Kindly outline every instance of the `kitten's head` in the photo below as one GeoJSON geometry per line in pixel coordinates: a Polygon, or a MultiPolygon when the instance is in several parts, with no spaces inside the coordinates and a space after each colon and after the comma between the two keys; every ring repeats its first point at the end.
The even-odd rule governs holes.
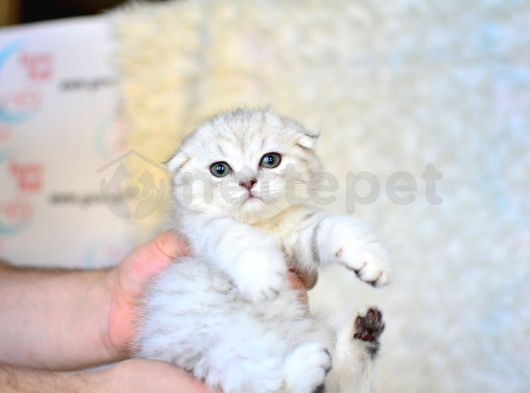
{"type": "Polygon", "coordinates": [[[320,167],[314,148],[317,136],[309,132],[300,124],[292,119],[264,110],[243,110],[239,109],[215,117],[202,125],[185,139],[181,147],[167,163],[174,182],[174,195],[180,208],[186,208],[199,212],[226,214],[246,222],[254,222],[273,217],[292,205],[299,204],[307,195],[314,185],[316,174],[320,167]]]}

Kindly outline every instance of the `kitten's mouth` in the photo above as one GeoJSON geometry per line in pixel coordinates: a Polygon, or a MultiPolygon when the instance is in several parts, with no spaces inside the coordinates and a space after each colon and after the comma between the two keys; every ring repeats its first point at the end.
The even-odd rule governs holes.
{"type": "Polygon", "coordinates": [[[253,201],[262,200],[261,198],[251,193],[249,193],[246,198],[243,202],[244,203],[248,203],[246,202],[253,201]]]}

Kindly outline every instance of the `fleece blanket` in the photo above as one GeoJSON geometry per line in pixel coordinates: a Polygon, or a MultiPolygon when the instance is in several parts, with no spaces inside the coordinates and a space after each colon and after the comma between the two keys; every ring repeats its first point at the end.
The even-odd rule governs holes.
{"type": "MultiPolygon", "coordinates": [[[[116,62],[121,80],[122,108],[128,123],[127,147],[157,163],[169,157],[184,135],[212,113],[242,105],[271,107],[294,117],[321,134],[318,150],[324,165],[337,181],[327,209],[358,216],[371,224],[389,247],[395,270],[395,283],[385,290],[368,289],[335,268],[324,274],[312,296],[315,305],[349,312],[364,304],[378,303],[385,313],[387,322],[376,385],[383,392],[526,392],[530,383],[530,159],[530,2],[520,0],[420,1],[415,0],[295,1],[268,0],[222,1],[195,0],[130,6],[111,15],[116,42],[116,62]]],[[[136,222],[140,229],[150,231],[160,225],[164,212],[136,222]]]]}

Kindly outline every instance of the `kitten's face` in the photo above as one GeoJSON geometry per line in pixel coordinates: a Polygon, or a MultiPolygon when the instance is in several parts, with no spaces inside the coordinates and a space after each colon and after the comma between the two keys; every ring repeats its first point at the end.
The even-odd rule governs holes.
{"type": "Polygon", "coordinates": [[[180,208],[184,207],[195,211],[230,215],[242,221],[253,222],[271,217],[308,196],[308,192],[313,186],[315,174],[319,167],[319,163],[314,151],[316,136],[311,134],[295,121],[267,111],[236,110],[219,116],[204,124],[187,138],[175,155],[168,163],[168,167],[174,178],[174,194],[180,208]]]}

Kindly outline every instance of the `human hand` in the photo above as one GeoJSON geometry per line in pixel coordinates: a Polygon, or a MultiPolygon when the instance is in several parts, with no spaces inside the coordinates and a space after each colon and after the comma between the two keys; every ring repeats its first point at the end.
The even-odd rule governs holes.
{"type": "Polygon", "coordinates": [[[0,390],[4,393],[36,392],[43,393],[124,393],[216,393],[212,389],[201,383],[185,372],[167,363],[155,361],[135,359],[125,361],[115,364],[111,367],[103,369],[95,369],[76,372],[54,371],[12,367],[5,364],[0,363],[0,390]]]}
{"type": "MultiPolygon", "coordinates": [[[[109,271],[106,282],[107,291],[110,300],[105,341],[116,359],[121,359],[131,354],[132,346],[136,333],[138,313],[138,308],[146,286],[153,278],[179,257],[188,255],[189,250],[185,242],[175,232],[170,231],[162,234],[146,244],[141,246],[134,250],[117,266],[109,271]]],[[[291,287],[299,291],[301,302],[307,304],[306,282],[295,273],[289,270],[288,277],[291,287]]]]}
{"type": "Polygon", "coordinates": [[[307,288],[308,290],[307,282],[295,272],[289,269],[288,274],[288,278],[290,285],[293,289],[297,290],[299,295],[299,299],[303,304],[308,305],[308,301],[307,288]]]}
{"type": "MultiPolygon", "coordinates": [[[[164,362],[136,359],[121,362],[110,368],[101,371],[93,372],[83,372],[85,384],[91,389],[86,389],[87,392],[118,393],[124,392],[131,393],[216,393],[202,383],[196,380],[190,375],[184,371],[164,362]]],[[[81,393],[85,390],[80,389],[81,393]]]]}
{"type": "MultiPolygon", "coordinates": [[[[108,272],[106,280],[106,285],[110,303],[106,335],[108,345],[118,358],[123,358],[130,354],[135,336],[138,314],[138,308],[147,283],[179,257],[189,254],[189,249],[183,240],[173,232],[166,232],[148,243],[139,247],[131,252],[120,264],[108,272]]],[[[195,380],[187,373],[167,363],[136,359],[122,362],[107,370],[96,379],[103,392],[125,391],[135,393],[150,392],[196,393],[211,392],[206,386],[195,380]]],[[[305,280],[293,272],[289,270],[288,279],[292,288],[299,291],[301,303],[307,304],[307,294],[305,280]]]]}
{"type": "Polygon", "coordinates": [[[135,336],[139,308],[143,293],[148,282],[179,257],[187,255],[189,251],[187,245],[176,233],[170,231],[160,235],[151,241],[135,249],[116,267],[109,271],[106,282],[107,291],[110,302],[108,315],[105,341],[109,347],[110,351],[116,354],[117,358],[122,358],[130,354],[135,336]]]}

